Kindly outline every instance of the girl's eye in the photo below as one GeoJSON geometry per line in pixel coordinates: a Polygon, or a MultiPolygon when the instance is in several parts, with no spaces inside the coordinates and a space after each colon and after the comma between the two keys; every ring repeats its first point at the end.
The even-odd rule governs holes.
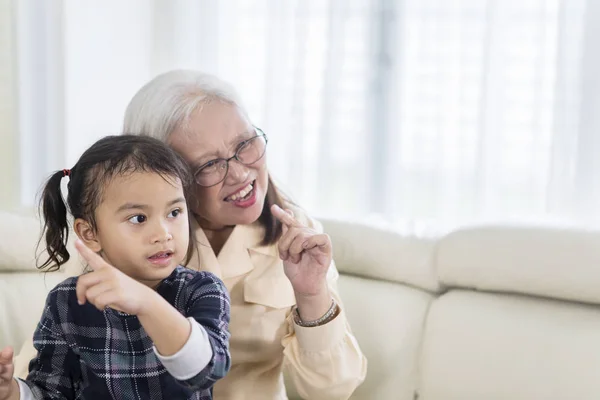
{"type": "Polygon", "coordinates": [[[169,213],[169,217],[174,218],[178,216],[181,212],[181,210],[180,209],[176,209],[174,210],[169,213]]]}
{"type": "Polygon", "coordinates": [[[130,222],[134,224],[140,224],[146,221],[146,219],[147,219],[145,215],[135,215],[129,219],[129,223],[130,222]]]}

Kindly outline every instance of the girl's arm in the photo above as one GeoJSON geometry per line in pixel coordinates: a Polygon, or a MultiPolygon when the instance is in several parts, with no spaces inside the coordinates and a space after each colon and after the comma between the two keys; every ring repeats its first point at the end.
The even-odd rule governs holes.
{"type": "Polygon", "coordinates": [[[146,304],[137,315],[140,322],[151,339],[158,353],[166,357],[172,356],[182,349],[190,337],[192,331],[192,327],[189,321],[163,298],[154,291],[150,290],[145,300],[146,304]]]}
{"type": "Polygon", "coordinates": [[[209,342],[212,353],[208,363],[195,376],[191,376],[184,381],[186,385],[200,389],[208,389],[218,380],[225,377],[231,366],[231,357],[229,351],[229,344],[230,300],[228,292],[223,282],[210,272],[198,272],[186,287],[187,295],[186,315],[197,324],[206,335],[209,342]]]}
{"type": "Polygon", "coordinates": [[[81,241],[77,240],[75,246],[94,271],[77,278],[77,297],[80,305],[88,301],[101,310],[108,306],[115,309],[138,317],[144,329],[153,342],[157,356],[172,376],[194,390],[211,388],[215,381],[225,376],[230,366],[230,357],[228,349],[229,334],[228,329],[230,310],[229,299],[225,285],[212,274],[198,273],[185,285],[188,312],[185,317],[155,291],[129,277],[104,261],[101,257],[85,246],[81,241]]]}
{"type": "Polygon", "coordinates": [[[169,372],[184,385],[194,390],[207,389],[213,386],[216,381],[224,377],[230,368],[231,362],[229,351],[229,333],[228,329],[230,313],[230,300],[224,284],[213,274],[206,272],[198,272],[186,284],[185,289],[181,295],[185,300],[185,314],[190,322],[192,329],[189,340],[179,352],[170,357],[164,357],[157,351],[157,355],[169,372]]]}

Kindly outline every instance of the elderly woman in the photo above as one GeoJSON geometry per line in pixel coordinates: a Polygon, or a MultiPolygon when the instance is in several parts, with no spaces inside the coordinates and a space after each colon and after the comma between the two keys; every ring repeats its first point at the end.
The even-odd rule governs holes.
{"type": "MultiPolygon", "coordinates": [[[[286,368],[301,396],[310,399],[346,399],[365,378],[367,362],[352,334],[336,289],[337,271],[333,262],[330,239],[316,222],[280,194],[269,175],[266,163],[268,136],[253,125],[232,87],[214,76],[192,71],[171,71],[157,77],[145,85],[131,100],[125,115],[124,132],[148,135],[166,142],[182,156],[193,169],[197,186],[189,205],[194,211],[198,253],[189,267],[214,272],[225,282],[231,297],[230,345],[232,364],[229,374],[214,386],[214,399],[287,399],[281,369],[286,368]]],[[[17,371],[23,371],[23,366],[17,365],[17,371]]]]}

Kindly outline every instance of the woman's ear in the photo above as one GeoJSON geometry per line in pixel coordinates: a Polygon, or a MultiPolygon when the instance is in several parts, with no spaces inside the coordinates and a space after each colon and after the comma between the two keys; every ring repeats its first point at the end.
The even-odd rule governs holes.
{"type": "Polygon", "coordinates": [[[79,239],[83,241],[84,244],[93,251],[97,253],[101,251],[102,249],[101,243],[97,237],[96,232],[88,222],[80,218],[76,218],[74,222],[74,230],[79,239]]]}

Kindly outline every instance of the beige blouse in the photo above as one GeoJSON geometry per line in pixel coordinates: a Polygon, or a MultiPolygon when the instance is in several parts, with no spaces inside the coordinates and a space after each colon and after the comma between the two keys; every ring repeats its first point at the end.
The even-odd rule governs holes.
{"type": "MultiPolygon", "coordinates": [[[[333,262],[327,276],[331,292],[342,311],[334,320],[323,326],[308,328],[298,326],[293,321],[291,312],[295,299],[291,284],[285,275],[276,245],[260,246],[264,230],[258,223],[236,226],[217,257],[214,253],[202,229],[197,227],[198,254],[188,267],[212,272],[221,278],[230,292],[231,299],[230,348],[233,366],[227,376],[215,384],[214,391],[214,400],[274,399],[287,399],[282,374],[282,367],[286,369],[300,396],[307,399],[347,399],[355,389],[365,379],[367,363],[349,326],[336,287],[338,273],[333,262]]],[[[22,377],[26,375],[27,363],[35,354],[31,341],[27,342],[16,361],[16,375],[22,377]]],[[[320,231],[320,225],[307,217],[299,210],[293,209],[297,219],[320,231]]]]}

